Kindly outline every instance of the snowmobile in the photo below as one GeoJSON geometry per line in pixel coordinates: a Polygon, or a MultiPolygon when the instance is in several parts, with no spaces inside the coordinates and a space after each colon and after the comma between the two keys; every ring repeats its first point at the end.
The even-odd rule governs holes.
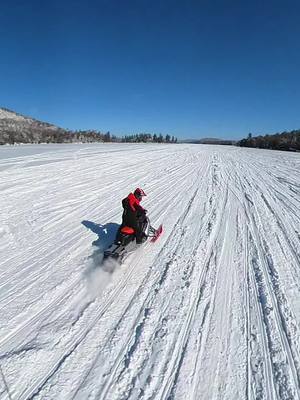
{"type": "MultiPolygon", "coordinates": [[[[135,233],[134,229],[130,227],[126,226],[121,226],[118,231],[115,239],[114,243],[110,245],[104,253],[104,260],[110,258],[111,258],[121,263],[125,256],[130,253],[137,248],[135,233]]],[[[142,229],[145,243],[149,239],[152,243],[156,241],[162,233],[162,224],[156,229],[151,225],[148,217],[147,216],[143,222],[142,229]]]]}

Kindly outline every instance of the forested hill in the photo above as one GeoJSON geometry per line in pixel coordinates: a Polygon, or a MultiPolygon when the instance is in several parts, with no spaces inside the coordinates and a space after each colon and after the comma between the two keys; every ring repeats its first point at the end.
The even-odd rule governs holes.
{"type": "Polygon", "coordinates": [[[169,143],[177,143],[177,138],[168,134],[164,136],[161,134],[155,134],[141,133],[119,137],[112,135],[108,132],[104,133],[97,130],[79,130],[73,131],[61,128],[55,125],[40,121],[30,117],[25,116],[5,108],[0,108],[0,145],[8,144],[27,143],[74,143],[78,142],[82,143],[95,142],[146,142],[169,143]]]}
{"type": "Polygon", "coordinates": [[[269,149],[277,150],[294,151],[300,151],[300,129],[287,132],[278,133],[271,135],[259,136],[253,137],[251,133],[249,133],[248,137],[238,142],[237,145],[244,147],[251,147],[269,149]]]}
{"type": "Polygon", "coordinates": [[[92,131],[79,131],[73,132],[59,127],[55,125],[40,121],[30,117],[25,116],[5,108],[0,108],[0,144],[29,143],[61,143],[84,142],[104,141],[105,134],[98,134],[98,132],[92,131]]]}

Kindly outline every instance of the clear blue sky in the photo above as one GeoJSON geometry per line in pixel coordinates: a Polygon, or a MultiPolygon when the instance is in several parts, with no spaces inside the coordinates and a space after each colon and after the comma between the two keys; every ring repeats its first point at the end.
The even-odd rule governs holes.
{"type": "Polygon", "coordinates": [[[72,129],[87,129],[92,128],[119,134],[145,131],[176,135],[180,138],[214,137],[239,138],[250,132],[254,134],[300,129],[300,1],[294,1],[182,1],[128,1],[124,0],[90,1],[13,1],[1,2],[0,25],[1,60],[0,65],[0,105],[30,116],[72,129]]]}

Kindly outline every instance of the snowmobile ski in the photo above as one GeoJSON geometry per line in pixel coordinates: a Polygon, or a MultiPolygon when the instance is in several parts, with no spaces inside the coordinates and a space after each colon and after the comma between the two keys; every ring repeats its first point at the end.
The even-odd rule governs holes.
{"type": "Polygon", "coordinates": [[[150,240],[150,242],[154,243],[155,242],[156,242],[161,235],[163,231],[163,228],[162,223],[155,231],[153,235],[150,240]]]}

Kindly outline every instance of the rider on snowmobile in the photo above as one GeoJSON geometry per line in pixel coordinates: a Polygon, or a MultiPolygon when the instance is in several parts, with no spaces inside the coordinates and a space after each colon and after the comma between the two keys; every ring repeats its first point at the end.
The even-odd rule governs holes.
{"type": "Polygon", "coordinates": [[[123,211],[121,228],[125,226],[135,229],[134,230],[137,244],[141,244],[147,239],[144,230],[147,224],[146,219],[146,214],[147,210],[144,209],[140,204],[142,198],[147,195],[142,189],[138,188],[133,192],[129,194],[127,197],[122,200],[122,204],[124,211],[123,211]]]}

